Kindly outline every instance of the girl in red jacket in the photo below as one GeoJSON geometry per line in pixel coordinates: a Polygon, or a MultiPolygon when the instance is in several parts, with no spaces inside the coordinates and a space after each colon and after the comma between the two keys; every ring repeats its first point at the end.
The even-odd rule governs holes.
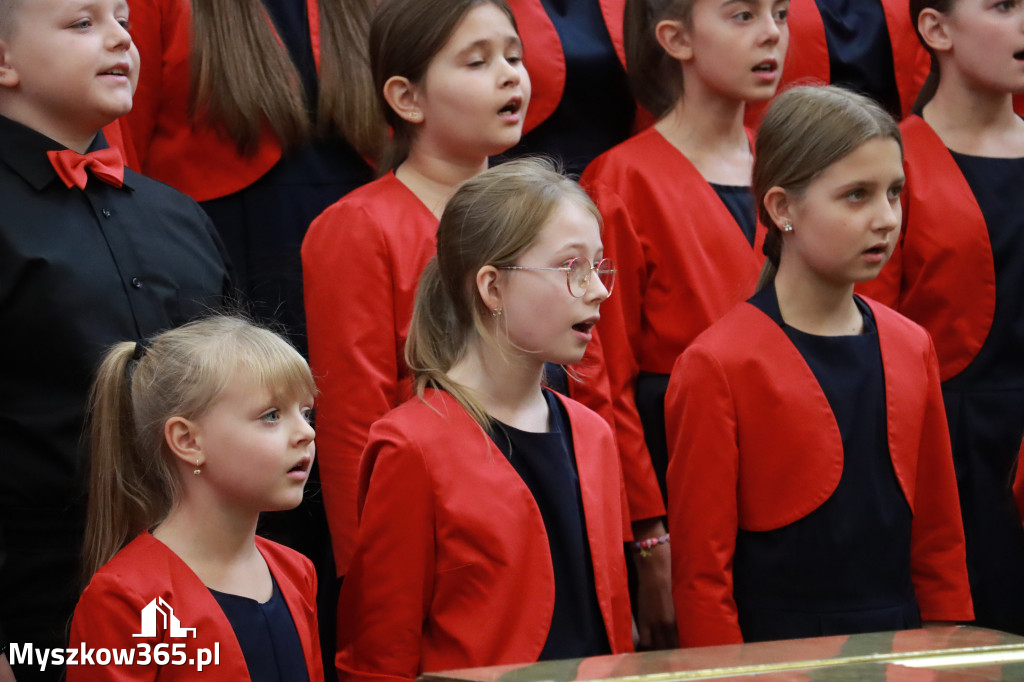
{"type": "Polygon", "coordinates": [[[292,550],[254,535],[260,512],[293,508],[300,503],[314,456],[314,432],[309,422],[315,388],[307,363],[291,345],[273,333],[234,317],[211,317],[161,334],[148,343],[120,343],[109,351],[98,373],[91,400],[91,474],[85,550],[88,584],[76,608],[71,628],[71,647],[94,651],[93,664],[68,665],[68,680],[193,680],[205,674],[221,680],[323,680],[315,607],[316,579],[311,562],[292,550]]]}
{"type": "Polygon", "coordinates": [[[971,0],[915,0],[909,3],[922,41],[933,57],[933,70],[914,114],[901,125],[906,147],[907,186],[904,198],[904,229],[899,246],[878,281],[863,289],[925,327],[935,341],[958,479],[973,596],[979,625],[1024,635],[1024,533],[1011,490],[1024,428],[1024,231],[1024,194],[1020,191],[1024,168],[1024,121],[1013,109],[1014,94],[1024,93],[1024,5],[1019,2],[978,2],[971,0]]]}
{"type": "Polygon", "coordinates": [[[409,375],[402,353],[419,276],[434,251],[438,216],[459,184],[487,168],[488,158],[518,143],[530,95],[530,81],[522,63],[522,47],[511,12],[502,0],[387,0],[379,6],[370,30],[370,56],[376,92],[394,135],[382,166],[385,175],[336,202],[314,221],[303,243],[302,254],[311,361],[320,389],[318,409],[321,478],[338,575],[346,574],[356,534],[356,472],[370,424],[409,397],[409,375]]]}
{"type": "Polygon", "coordinates": [[[624,559],[621,478],[610,427],[595,412],[542,386],[545,362],[574,363],[582,357],[616,276],[611,262],[603,258],[598,212],[576,184],[537,161],[519,160],[500,165],[464,183],[447,205],[438,229],[438,247],[420,282],[405,354],[413,373],[416,396],[373,425],[360,467],[358,485],[360,516],[358,543],[339,601],[339,649],[337,664],[341,679],[412,679],[422,672],[624,652],[633,649],[624,559]]]}
{"type": "Polygon", "coordinates": [[[934,350],[926,331],[890,309],[852,294],[855,284],[875,277],[894,249],[900,226],[900,194],[904,181],[900,135],[893,119],[867,98],[832,86],[796,88],[779,96],[760,127],[753,180],[761,219],[769,228],[761,288],[696,339],[674,364],[666,400],[669,445],[669,519],[673,532],[673,584],[681,644],[692,646],[912,628],[924,621],[970,620],[972,614],[957,493],[934,350]]]}
{"type": "MultiPolygon", "coordinates": [[[[752,293],[761,261],[754,246],[759,234],[749,184],[753,160],[752,135],[743,124],[745,104],[773,97],[782,72],[788,41],[787,0],[725,3],[715,0],[630,0],[626,6],[625,44],[630,74],[639,102],[659,119],[655,125],[595,159],[581,179],[604,216],[606,248],[621,269],[621,292],[608,303],[599,330],[615,405],[615,423],[635,535],[639,541],[664,539],[664,476],[667,463],[663,409],[664,392],[673,361],[697,334],[752,293]]],[[[641,647],[668,648],[675,644],[675,628],[671,617],[667,545],[658,544],[638,559],[638,619],[641,647]]]]}

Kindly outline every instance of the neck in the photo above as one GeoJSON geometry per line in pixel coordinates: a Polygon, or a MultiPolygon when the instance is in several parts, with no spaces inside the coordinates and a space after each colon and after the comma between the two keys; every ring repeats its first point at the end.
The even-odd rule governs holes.
{"type": "Polygon", "coordinates": [[[707,181],[722,184],[746,185],[750,183],[753,158],[743,120],[745,108],[744,102],[732,99],[712,96],[705,93],[688,91],[668,114],[655,124],[655,128],[696,166],[707,181]]]}
{"type": "Polygon", "coordinates": [[[452,156],[437,153],[414,144],[407,159],[395,170],[396,177],[404,184],[439,218],[447,202],[462,183],[487,169],[488,161],[486,156],[466,159],[458,159],[452,156]]]}
{"type": "Polygon", "coordinates": [[[0,105],[0,114],[12,120],[22,124],[76,152],[84,154],[92,144],[98,132],[98,128],[91,128],[80,129],[74,126],[70,126],[34,111],[25,111],[15,103],[7,102],[6,105],[0,105]]]}
{"type": "Polygon", "coordinates": [[[961,77],[956,70],[948,69],[949,73],[941,78],[935,95],[924,108],[922,115],[947,146],[955,151],[982,156],[1007,156],[1019,152],[1024,131],[1024,125],[1014,111],[1011,93],[997,92],[973,87],[961,77]]]}
{"type": "MultiPolygon", "coordinates": [[[[476,397],[487,414],[501,422],[522,430],[533,431],[544,431],[547,426],[547,408],[541,389],[544,367],[544,361],[534,356],[524,355],[512,349],[502,351],[494,344],[477,337],[470,343],[464,356],[447,373],[452,380],[470,390],[476,397]]],[[[501,334],[501,330],[494,330],[495,336],[501,334]]]]}
{"type": "Polygon", "coordinates": [[[839,336],[857,334],[863,330],[863,319],[853,299],[854,283],[834,283],[825,281],[818,277],[809,276],[795,267],[787,267],[784,252],[775,281],[775,286],[781,315],[786,324],[801,331],[822,336],[839,336]]]}

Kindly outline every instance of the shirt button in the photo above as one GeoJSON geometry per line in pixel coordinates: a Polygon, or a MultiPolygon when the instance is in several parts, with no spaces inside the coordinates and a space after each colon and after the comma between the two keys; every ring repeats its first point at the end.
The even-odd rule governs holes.
{"type": "Polygon", "coordinates": [[[110,210],[105,208],[101,210],[102,215],[107,218],[110,218],[112,214],[110,210]]]}
{"type": "Polygon", "coordinates": [[[133,277],[130,282],[133,288],[137,289],[141,289],[144,283],[137,277],[133,277]]]}

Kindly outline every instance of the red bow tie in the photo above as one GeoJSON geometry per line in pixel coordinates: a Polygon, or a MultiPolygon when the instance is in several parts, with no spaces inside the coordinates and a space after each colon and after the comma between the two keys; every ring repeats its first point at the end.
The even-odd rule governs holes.
{"type": "Polygon", "coordinates": [[[106,148],[83,155],[69,149],[58,151],[48,151],[47,155],[58,175],[68,188],[76,186],[84,190],[88,181],[87,169],[100,180],[115,187],[122,187],[124,177],[124,163],[119,151],[114,148],[106,148]]]}

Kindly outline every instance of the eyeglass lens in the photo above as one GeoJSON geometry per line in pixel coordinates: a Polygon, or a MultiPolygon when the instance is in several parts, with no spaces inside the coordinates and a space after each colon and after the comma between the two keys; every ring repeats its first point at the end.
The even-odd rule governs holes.
{"type": "Polygon", "coordinates": [[[595,267],[585,259],[575,258],[570,265],[570,289],[572,294],[577,297],[582,297],[586,293],[592,271],[596,271],[598,277],[605,289],[610,293],[614,285],[615,271],[611,259],[604,259],[595,267]]]}

